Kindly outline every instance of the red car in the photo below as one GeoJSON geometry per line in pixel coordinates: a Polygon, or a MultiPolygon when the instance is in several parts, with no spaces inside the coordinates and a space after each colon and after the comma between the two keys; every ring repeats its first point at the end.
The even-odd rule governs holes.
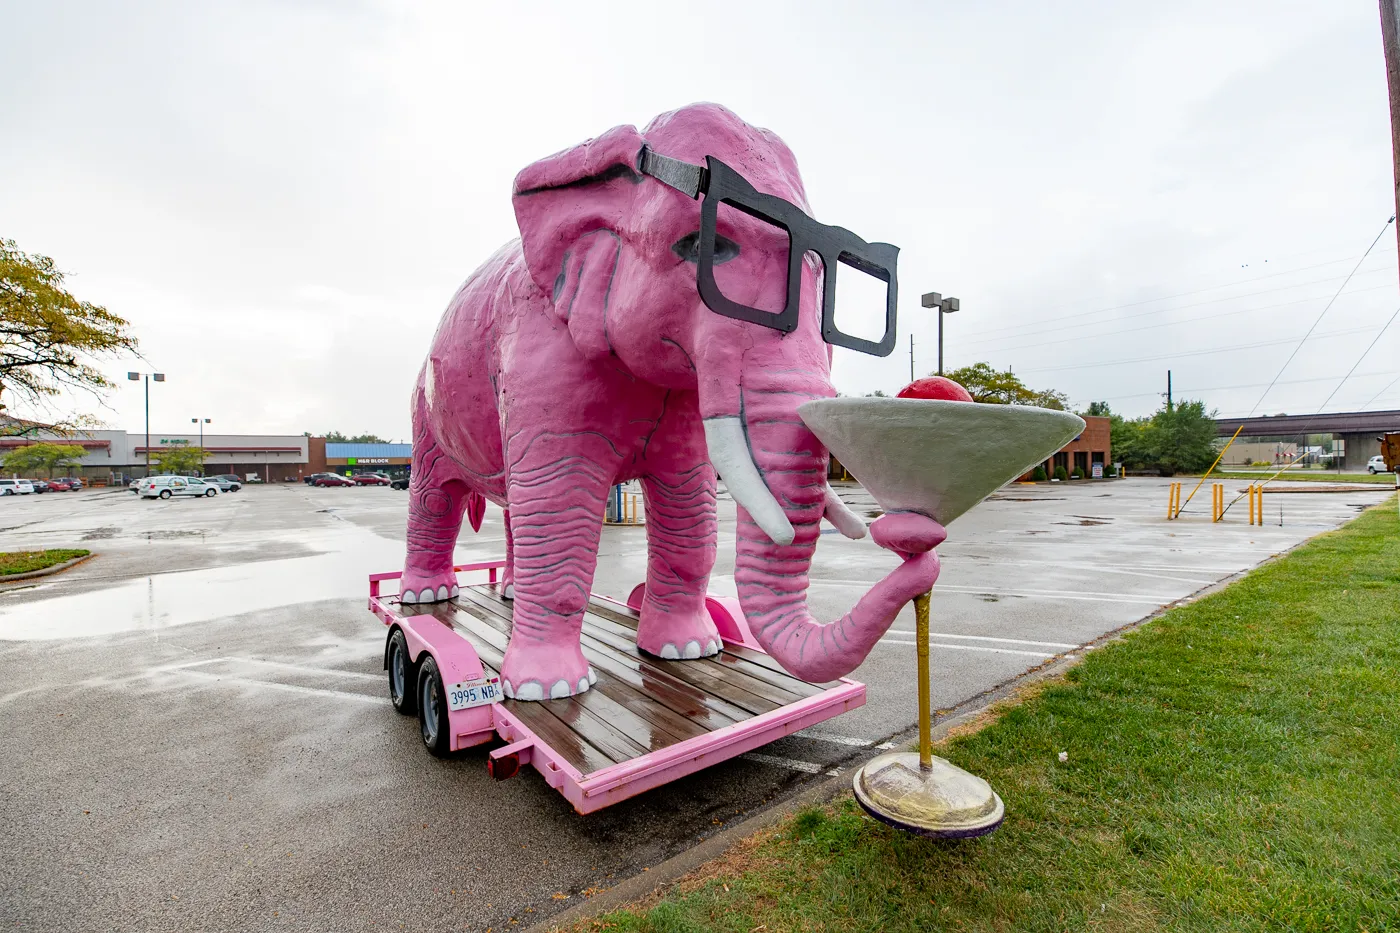
{"type": "Polygon", "coordinates": [[[355,486],[354,482],[348,478],[334,474],[326,474],[316,479],[312,485],[320,487],[343,486],[355,486]]]}
{"type": "Polygon", "coordinates": [[[55,479],[48,482],[48,489],[51,491],[72,491],[75,487],[65,479],[55,479]]]}
{"type": "Polygon", "coordinates": [[[385,475],[374,473],[362,473],[352,477],[353,482],[357,485],[365,486],[368,485],[390,485],[390,479],[385,475]]]}

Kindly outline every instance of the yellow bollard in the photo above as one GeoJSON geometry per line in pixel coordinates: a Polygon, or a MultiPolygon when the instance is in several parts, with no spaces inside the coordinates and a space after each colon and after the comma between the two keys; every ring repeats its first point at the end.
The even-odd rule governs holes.
{"type": "Polygon", "coordinates": [[[1224,509],[1224,489],[1223,484],[1215,483],[1212,489],[1212,518],[1213,522],[1218,522],[1223,519],[1224,509]]]}

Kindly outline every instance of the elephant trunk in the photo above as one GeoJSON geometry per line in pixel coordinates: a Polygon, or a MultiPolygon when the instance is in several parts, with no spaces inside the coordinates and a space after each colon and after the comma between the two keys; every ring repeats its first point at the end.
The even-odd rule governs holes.
{"type": "MultiPolygon", "coordinates": [[[[875,526],[877,542],[899,552],[905,561],[864,595],[840,620],[826,625],[816,621],[807,610],[808,575],[823,515],[830,510],[826,450],[797,415],[797,407],[808,400],[835,395],[825,380],[813,379],[811,385],[744,386],[738,417],[707,417],[705,424],[711,458],[739,507],[735,575],[739,599],[751,631],[765,650],[794,675],[812,682],[830,681],[854,671],[887,630],[905,603],[931,588],[939,570],[926,527],[919,528],[912,536],[922,541],[906,548],[875,526]]],[[[933,524],[938,541],[943,531],[933,524]]]]}

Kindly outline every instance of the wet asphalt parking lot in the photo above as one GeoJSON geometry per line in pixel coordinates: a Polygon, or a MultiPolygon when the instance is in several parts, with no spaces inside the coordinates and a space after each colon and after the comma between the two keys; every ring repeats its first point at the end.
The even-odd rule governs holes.
{"type": "MultiPolygon", "coordinates": [[[[0,928],[27,930],[495,930],[534,923],[675,854],[731,823],[834,773],[844,773],[915,722],[913,619],[908,608],[855,675],[869,685],[867,706],[752,753],[584,818],[530,769],[501,784],[488,777],[480,747],[443,762],[422,750],[415,722],[391,712],[381,668],[384,626],[365,609],[366,574],[401,566],[406,495],[386,488],[314,489],[299,485],[249,488],[209,500],[140,501],[127,492],[100,490],[0,499],[0,551],[86,546],[99,556],[63,574],[0,588],[0,928]]],[[[1271,495],[1264,527],[1246,526],[1242,501],[1221,525],[1209,522],[1209,490],[1202,489],[1181,521],[1166,522],[1167,480],[1009,486],[951,526],[932,603],[933,701],[950,708],[1351,518],[1383,491],[1271,495]]],[[[818,549],[809,601],[819,619],[835,619],[898,560],[870,543],[828,533],[818,549]]],[[[642,528],[606,528],[594,591],[623,598],[644,575],[646,534],[642,528]]],[[[492,507],[480,534],[463,533],[458,560],[497,558],[502,550],[501,514],[492,507]]],[[[733,593],[733,503],[722,496],[720,556],[711,589],[733,593]]],[[[869,521],[877,508],[858,486],[842,486],[841,496],[869,521]]]]}

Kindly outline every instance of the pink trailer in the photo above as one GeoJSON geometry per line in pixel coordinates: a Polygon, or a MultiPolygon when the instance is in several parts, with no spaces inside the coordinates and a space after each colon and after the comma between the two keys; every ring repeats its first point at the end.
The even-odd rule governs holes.
{"type": "Polygon", "coordinates": [[[503,597],[497,576],[504,560],[455,566],[454,572],[485,576],[485,582],[464,586],[451,602],[402,605],[397,595],[380,595],[381,583],[401,577],[400,572],[371,574],[369,608],[390,628],[385,654],[393,705],[403,713],[417,712],[426,746],[438,755],[499,739],[506,743],[488,754],[488,771],[499,780],[514,776],[522,765],[531,765],[581,813],[588,813],[748,751],[865,704],[865,685],[846,679],[817,685],[795,678],[758,647],[734,598],[710,596],[706,604],[725,643],[722,653],[705,659],[670,661],[638,651],[635,641],[641,587],[624,603],[593,594],[583,622],[582,649],[598,679],[591,689],[567,698],[536,702],[500,698],[498,673],[511,628],[512,601],[503,597]]]}

